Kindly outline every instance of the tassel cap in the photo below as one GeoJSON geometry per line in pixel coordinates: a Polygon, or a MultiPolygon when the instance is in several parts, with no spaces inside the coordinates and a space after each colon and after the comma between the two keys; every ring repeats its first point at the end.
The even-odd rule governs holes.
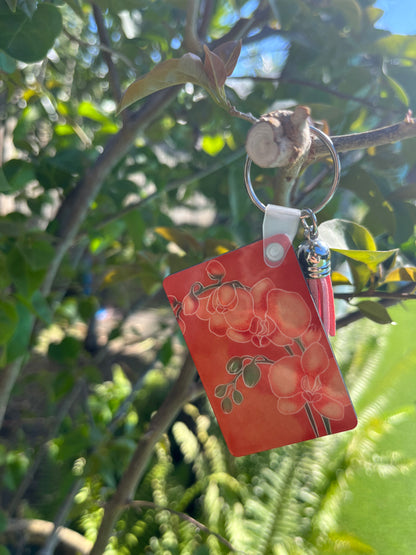
{"type": "Polygon", "coordinates": [[[318,238],[313,239],[309,239],[300,244],[297,252],[300,265],[304,274],[306,279],[317,279],[326,277],[331,274],[331,257],[330,250],[327,244],[318,238]]]}

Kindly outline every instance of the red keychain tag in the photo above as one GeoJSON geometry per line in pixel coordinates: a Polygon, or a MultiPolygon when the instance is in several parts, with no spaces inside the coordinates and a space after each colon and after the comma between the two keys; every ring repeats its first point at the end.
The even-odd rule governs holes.
{"type": "Polygon", "coordinates": [[[265,265],[262,240],[167,277],[164,282],[165,289],[230,452],[235,456],[241,456],[352,429],[357,421],[351,401],[289,238],[283,233],[271,238],[285,255],[277,268],[265,265]]]}

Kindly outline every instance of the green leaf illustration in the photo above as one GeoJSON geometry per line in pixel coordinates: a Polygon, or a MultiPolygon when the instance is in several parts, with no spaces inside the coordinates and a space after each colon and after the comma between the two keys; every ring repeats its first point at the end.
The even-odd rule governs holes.
{"type": "Polygon", "coordinates": [[[227,389],[227,384],[219,384],[215,389],[214,393],[215,397],[220,398],[224,397],[226,393],[227,389]]]}
{"type": "Polygon", "coordinates": [[[233,357],[227,362],[226,369],[229,374],[235,374],[239,372],[241,370],[243,363],[241,358],[237,356],[236,356],[234,357],[233,357]]]}
{"type": "Polygon", "coordinates": [[[259,381],[261,376],[261,371],[259,367],[255,362],[251,362],[244,368],[243,373],[243,380],[246,387],[251,388],[255,387],[259,381]]]}
{"type": "Polygon", "coordinates": [[[234,390],[232,396],[234,403],[238,405],[242,403],[244,399],[244,397],[240,391],[236,390],[234,390]]]}

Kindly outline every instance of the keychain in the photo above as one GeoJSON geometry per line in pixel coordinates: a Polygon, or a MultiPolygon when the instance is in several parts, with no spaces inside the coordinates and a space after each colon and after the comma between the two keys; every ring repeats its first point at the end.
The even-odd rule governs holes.
{"type": "Polygon", "coordinates": [[[311,126],[311,131],[319,136],[329,148],[334,161],[334,180],[326,199],[313,210],[300,210],[263,204],[254,193],[250,178],[250,158],[245,164],[245,179],[247,190],[252,200],[265,214],[263,225],[263,239],[167,277],[164,281],[164,287],[228,447],[233,455],[240,456],[347,430],[356,426],[356,416],[327,336],[334,331],[334,313],[331,302],[329,255],[318,238],[315,213],[322,209],[334,194],[339,178],[339,160],[330,138],[311,126]],[[299,249],[299,260],[292,246],[300,221],[306,236],[299,249]]]}

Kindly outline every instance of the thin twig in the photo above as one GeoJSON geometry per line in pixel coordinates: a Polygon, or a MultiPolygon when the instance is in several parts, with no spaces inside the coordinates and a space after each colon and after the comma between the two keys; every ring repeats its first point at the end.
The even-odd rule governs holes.
{"type": "MultiPolygon", "coordinates": [[[[272,77],[268,76],[238,76],[230,78],[233,80],[251,80],[257,82],[269,82],[280,83],[295,84],[303,87],[312,88],[324,92],[341,99],[352,101],[370,108],[376,111],[382,111],[387,113],[386,109],[380,107],[376,104],[365,99],[344,93],[320,83],[290,77],[280,76],[276,76],[272,77]]],[[[391,114],[391,109],[387,112],[391,114]]]]}
{"type": "Polygon", "coordinates": [[[108,68],[108,78],[113,97],[117,104],[118,104],[122,96],[119,75],[112,58],[112,54],[108,51],[110,48],[110,41],[102,12],[98,5],[94,2],[92,5],[93,9],[93,14],[96,25],[99,38],[102,45],[106,46],[106,50],[102,50],[102,56],[108,68]]]}
{"type": "MultiPolygon", "coordinates": [[[[361,291],[363,292],[351,293],[334,293],[334,298],[342,300],[349,302],[355,298],[373,298],[393,300],[399,302],[412,299],[416,299],[416,294],[400,291],[393,292],[381,291],[361,291]]],[[[413,291],[416,287],[415,282],[412,286],[413,291]]]]}
{"type": "Polygon", "coordinates": [[[160,506],[150,501],[138,500],[133,500],[126,504],[124,508],[132,508],[140,510],[143,508],[148,508],[160,511],[167,511],[185,521],[188,522],[206,534],[215,536],[219,541],[221,543],[227,547],[231,552],[239,552],[226,539],[203,524],[185,513],[166,507],[160,506]]]}
{"type": "MultiPolygon", "coordinates": [[[[336,136],[331,137],[332,141],[337,152],[346,152],[356,150],[364,150],[373,147],[381,146],[394,143],[406,139],[416,137],[416,119],[407,117],[405,120],[388,126],[360,133],[336,136]]],[[[313,138],[309,156],[308,165],[318,159],[324,158],[328,156],[328,149],[319,139],[313,138]]]]}
{"type": "Polygon", "coordinates": [[[53,555],[56,547],[61,540],[60,531],[62,530],[63,524],[66,520],[69,512],[72,506],[75,495],[77,494],[83,482],[83,478],[79,476],[73,483],[70,490],[60,507],[53,523],[53,527],[42,548],[38,553],[41,555],[53,555]]]}
{"type": "MultiPolygon", "coordinates": [[[[354,322],[366,317],[364,313],[358,310],[354,312],[349,313],[342,317],[338,319],[336,323],[337,329],[347,326],[354,322]]],[[[409,297],[396,297],[392,299],[390,298],[385,298],[380,300],[378,304],[386,308],[393,306],[408,298],[409,297]]],[[[415,283],[409,283],[400,290],[402,295],[409,293],[415,289],[415,283]]]]}
{"type": "Polygon", "coordinates": [[[270,13],[269,7],[263,8],[260,2],[260,6],[255,11],[250,18],[240,18],[230,30],[229,32],[224,35],[219,39],[212,41],[209,45],[210,49],[212,50],[223,43],[231,41],[237,41],[240,39],[244,39],[252,29],[257,27],[268,20],[270,13]]]}

